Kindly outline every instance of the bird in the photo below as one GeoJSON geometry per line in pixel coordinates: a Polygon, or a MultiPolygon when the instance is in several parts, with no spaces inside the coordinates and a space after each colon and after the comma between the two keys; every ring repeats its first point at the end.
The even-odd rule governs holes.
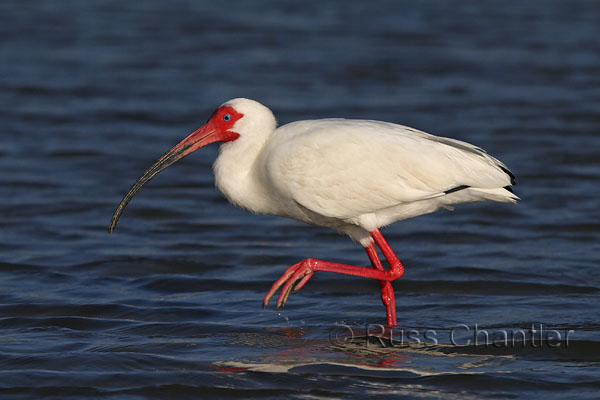
{"type": "Polygon", "coordinates": [[[371,268],[311,258],[306,258],[289,267],[272,286],[263,299],[263,309],[278,290],[277,309],[285,304],[290,294],[302,289],[316,272],[330,272],[373,279],[379,282],[388,327],[397,326],[395,295],[391,282],[403,276],[405,269],[379,230],[395,222],[430,213],[443,208],[451,209],[454,204],[482,201],[517,203],[518,199],[511,187],[516,184],[515,176],[506,165],[477,146],[455,139],[437,136],[395,123],[370,120],[331,118],[291,122],[278,127],[274,113],[260,102],[244,98],[234,98],[217,107],[204,125],[194,131],[165,153],[140,176],[125,195],[113,214],[108,231],[112,234],[124,209],[142,186],[163,170],[182,158],[211,143],[220,142],[219,152],[213,166],[216,187],[232,204],[253,213],[284,217],[341,232],[363,246],[371,263],[371,268]],[[387,268],[382,264],[377,247],[387,262],[387,268]]]}

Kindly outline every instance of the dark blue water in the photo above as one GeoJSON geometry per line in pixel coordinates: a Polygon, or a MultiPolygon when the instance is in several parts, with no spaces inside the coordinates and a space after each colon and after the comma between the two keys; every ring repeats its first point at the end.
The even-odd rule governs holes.
{"type": "Polygon", "coordinates": [[[598,187],[600,176],[600,5],[595,1],[535,2],[297,2],[128,2],[108,1],[0,2],[0,396],[4,398],[383,398],[571,397],[597,398],[600,390],[600,227],[598,187]],[[262,296],[286,267],[308,256],[368,266],[363,250],[347,238],[326,230],[272,217],[250,215],[229,205],[213,187],[211,168],[218,147],[208,147],[168,169],[143,189],[127,209],[114,236],[105,233],[111,214],[130,185],[153,160],[206,120],[214,107],[233,97],[251,97],[271,107],[281,123],[319,117],[347,117],[388,120],[478,144],[505,162],[517,175],[520,205],[472,204],[395,224],[383,231],[407,269],[395,284],[399,324],[392,343],[360,338],[385,320],[377,282],[325,273],[318,275],[279,312],[261,309],[262,296]]]}

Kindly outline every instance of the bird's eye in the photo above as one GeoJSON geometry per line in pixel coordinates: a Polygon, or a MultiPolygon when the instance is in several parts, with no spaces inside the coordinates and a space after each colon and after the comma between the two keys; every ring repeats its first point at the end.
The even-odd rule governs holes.
{"type": "Polygon", "coordinates": [[[226,121],[230,121],[231,119],[231,118],[230,114],[226,114],[223,116],[223,120],[226,121]]]}

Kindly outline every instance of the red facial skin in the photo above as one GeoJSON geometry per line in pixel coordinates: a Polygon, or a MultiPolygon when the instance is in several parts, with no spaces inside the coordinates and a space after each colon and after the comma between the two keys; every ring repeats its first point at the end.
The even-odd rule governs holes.
{"type": "MultiPolygon", "coordinates": [[[[225,106],[224,107],[220,107],[215,110],[205,125],[198,130],[200,130],[208,126],[215,130],[214,139],[209,142],[210,143],[217,141],[226,142],[234,140],[238,138],[240,134],[230,131],[238,120],[242,118],[244,115],[238,112],[233,107],[225,106]],[[225,117],[229,114],[230,119],[226,122],[225,117]]],[[[203,145],[209,144],[207,142],[203,145]]]]}

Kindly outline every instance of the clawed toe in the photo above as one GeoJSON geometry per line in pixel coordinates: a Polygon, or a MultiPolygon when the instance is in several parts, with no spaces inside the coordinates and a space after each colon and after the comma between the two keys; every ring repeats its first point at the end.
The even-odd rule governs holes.
{"type": "Polygon", "coordinates": [[[278,308],[284,305],[293,289],[295,294],[299,290],[298,286],[301,288],[310,278],[314,273],[309,267],[305,268],[300,268],[290,277],[281,290],[276,306],[278,308]],[[295,289],[294,288],[294,284],[300,279],[302,279],[295,289]]]}
{"type": "Polygon", "coordinates": [[[298,292],[308,281],[314,274],[311,264],[311,259],[307,259],[298,263],[287,269],[277,281],[273,285],[269,291],[265,296],[263,300],[263,309],[267,306],[272,296],[281,288],[281,290],[276,303],[276,309],[278,309],[285,304],[290,294],[298,292]],[[301,281],[295,286],[293,285],[299,280],[301,281]]]}

